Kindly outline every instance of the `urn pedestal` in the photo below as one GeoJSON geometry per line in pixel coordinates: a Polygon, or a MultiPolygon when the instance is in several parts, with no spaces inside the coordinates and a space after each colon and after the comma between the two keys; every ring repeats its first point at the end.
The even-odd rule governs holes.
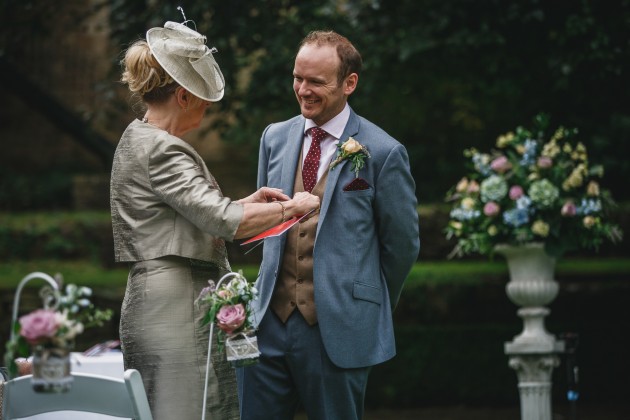
{"type": "Polygon", "coordinates": [[[523,331],[510,342],[505,343],[504,351],[509,357],[509,366],[517,372],[521,409],[521,420],[552,420],[551,403],[551,377],[553,368],[559,365],[558,353],[564,352],[564,343],[545,329],[545,317],[551,312],[545,307],[557,297],[559,287],[554,277],[556,259],[546,255],[543,243],[531,243],[520,246],[498,245],[495,251],[505,257],[509,268],[510,280],[506,287],[506,292],[510,300],[521,308],[516,312],[523,320],[523,331]]]}

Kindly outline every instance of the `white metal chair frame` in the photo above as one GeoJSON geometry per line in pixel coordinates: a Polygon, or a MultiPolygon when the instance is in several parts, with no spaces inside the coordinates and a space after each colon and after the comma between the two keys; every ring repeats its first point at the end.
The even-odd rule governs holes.
{"type": "Polygon", "coordinates": [[[19,377],[4,383],[4,391],[2,419],[9,420],[62,410],[97,413],[116,417],[131,418],[138,420],[153,420],[140,373],[134,369],[129,369],[124,372],[124,379],[84,373],[72,373],[74,381],[70,390],[64,393],[38,393],[34,391],[31,382],[31,375],[19,377]]]}

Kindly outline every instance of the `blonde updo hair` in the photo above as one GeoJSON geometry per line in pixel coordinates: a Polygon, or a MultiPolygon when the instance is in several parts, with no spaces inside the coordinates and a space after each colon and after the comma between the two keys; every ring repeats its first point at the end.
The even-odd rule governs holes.
{"type": "Polygon", "coordinates": [[[126,84],[131,92],[140,96],[145,103],[158,103],[166,101],[179,85],[173,79],[162,67],[154,57],[146,41],[144,40],[138,40],[131,45],[127,50],[121,64],[124,70],[122,74],[121,81],[126,84]]]}

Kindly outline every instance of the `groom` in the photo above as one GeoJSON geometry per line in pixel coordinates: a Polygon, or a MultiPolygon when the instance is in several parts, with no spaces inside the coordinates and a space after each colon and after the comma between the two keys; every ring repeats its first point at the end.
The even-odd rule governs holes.
{"type": "Polygon", "coordinates": [[[258,341],[261,352],[260,363],[237,371],[242,419],[292,419],[300,401],[310,419],[362,419],[364,398],[370,368],[393,357],[396,353],[391,313],[399,298],[403,283],[418,255],[419,233],[414,185],[405,148],[380,128],[354,113],[346,101],[356,88],[362,63],[361,55],[346,38],[334,32],[315,31],[301,42],[295,61],[293,86],[302,114],[285,122],[269,125],[262,135],[259,160],[258,184],[280,188],[289,195],[299,191],[309,191],[319,196],[322,204],[319,213],[289,230],[285,236],[266,239],[257,286],[261,296],[254,303],[255,321],[259,322],[258,341]],[[338,147],[345,143],[342,154],[338,157],[338,147]]]}

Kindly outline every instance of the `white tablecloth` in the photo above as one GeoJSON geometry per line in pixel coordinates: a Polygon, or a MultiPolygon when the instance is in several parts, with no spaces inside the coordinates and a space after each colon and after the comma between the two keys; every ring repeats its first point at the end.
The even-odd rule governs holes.
{"type": "MultiPolygon", "coordinates": [[[[79,353],[72,353],[71,360],[72,368],[72,372],[89,373],[118,378],[122,379],[124,375],[123,359],[121,351],[110,351],[96,356],[86,357],[79,353]]],[[[121,418],[95,414],[89,413],[81,413],[65,411],[38,415],[25,418],[31,420],[91,420],[116,419],[120,420],[121,418]]]]}

